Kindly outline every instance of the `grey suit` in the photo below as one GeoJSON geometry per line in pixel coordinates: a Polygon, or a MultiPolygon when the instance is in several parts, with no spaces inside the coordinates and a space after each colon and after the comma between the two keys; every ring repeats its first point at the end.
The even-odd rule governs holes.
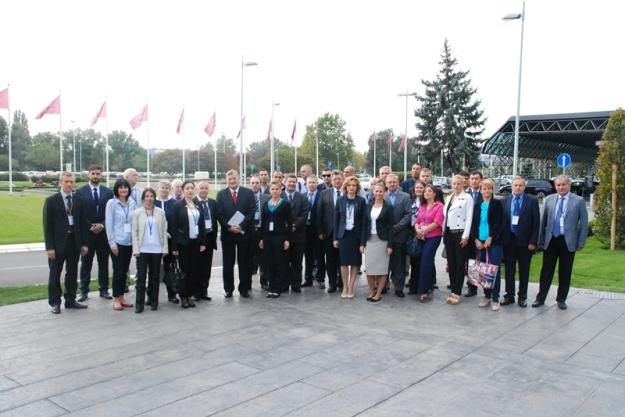
{"type": "MultiPolygon", "coordinates": [[[[410,229],[410,218],[412,201],[410,195],[398,189],[396,195],[393,207],[393,230],[389,239],[392,245],[393,252],[390,258],[391,279],[395,286],[395,290],[397,294],[401,292],[403,295],[403,290],[405,283],[405,265],[406,259],[404,247],[409,235],[410,229]]],[[[390,194],[386,192],[384,198],[391,205],[390,194]]]]}
{"type": "Polygon", "coordinates": [[[538,246],[544,248],[543,263],[540,275],[540,289],[536,300],[544,302],[552,282],[556,264],[559,263],[559,282],[556,301],[565,302],[568,295],[574,258],[576,251],[585,245],[588,229],[588,215],[584,199],[574,194],[568,193],[563,216],[563,228],[561,228],[559,236],[554,236],[554,223],[557,213],[560,195],[556,194],[548,196],[545,200],[539,233],[538,246]]]}

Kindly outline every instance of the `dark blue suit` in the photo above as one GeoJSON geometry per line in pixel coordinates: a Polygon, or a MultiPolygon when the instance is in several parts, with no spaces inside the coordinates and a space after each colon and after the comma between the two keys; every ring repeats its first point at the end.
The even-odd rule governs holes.
{"type": "Polygon", "coordinates": [[[515,288],[515,279],[516,265],[518,262],[519,270],[519,285],[518,298],[524,300],[527,298],[527,293],[531,260],[533,252],[529,250],[528,245],[531,244],[537,246],[539,233],[540,221],[540,214],[538,202],[536,198],[524,193],[520,210],[518,224],[514,233],[512,229],[512,206],[514,195],[509,195],[502,200],[504,212],[506,219],[506,226],[509,230],[509,238],[504,244],[505,277],[506,283],[506,293],[505,298],[509,300],[514,300],[515,288]]]}
{"type": "Polygon", "coordinates": [[[88,236],[87,241],[88,251],[87,255],[81,256],[80,279],[80,293],[86,295],[89,291],[89,286],[94,255],[97,255],[98,267],[98,279],[100,292],[108,291],[109,273],[109,261],[110,249],[108,244],[105,229],[98,234],[96,234],[90,231],[92,224],[105,224],[105,218],[106,204],[113,196],[113,191],[102,185],[99,186],[98,197],[98,202],[96,203],[91,185],[89,183],[77,189],[76,194],[82,199],[84,216],[87,223],[88,236]]]}
{"type": "Polygon", "coordinates": [[[339,258],[341,266],[360,266],[362,262],[362,257],[359,251],[359,246],[366,246],[367,233],[366,229],[367,221],[367,207],[365,199],[359,196],[356,196],[353,203],[353,227],[349,232],[346,228],[347,222],[348,200],[345,194],[337,200],[335,212],[335,221],[333,231],[333,239],[339,241],[339,258]]]}
{"type": "MultiPolygon", "coordinates": [[[[318,238],[317,208],[320,198],[321,190],[317,189],[313,198],[309,213],[309,217],[306,222],[306,235],[305,258],[305,269],[304,278],[306,283],[311,283],[313,280],[313,273],[318,282],[323,283],[325,279],[325,264],[323,250],[323,241],[318,238]],[[316,274],[314,270],[316,266],[316,274]]],[[[303,195],[308,199],[308,194],[306,193],[303,195]]]]}

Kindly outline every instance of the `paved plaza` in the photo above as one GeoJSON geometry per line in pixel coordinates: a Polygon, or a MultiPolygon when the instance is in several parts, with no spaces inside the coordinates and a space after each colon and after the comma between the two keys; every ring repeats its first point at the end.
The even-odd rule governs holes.
{"type": "MultiPolygon", "coordinates": [[[[477,308],[479,298],[466,299],[458,306],[445,305],[445,291],[437,291],[434,301],[422,305],[411,296],[401,299],[389,294],[378,304],[367,303],[365,279],[360,277],[356,300],[345,300],[314,287],[269,301],[257,287],[257,276],[251,299],[224,299],[221,287],[221,270],[216,271],[209,293],[214,299],[188,311],[163,301],[158,312],[113,311],[111,304],[92,293],[86,311],[64,311],[58,316],[51,315],[45,300],[0,308],[0,416],[186,416],[393,416],[625,416],[625,299],[617,294],[598,295],[586,290],[573,290],[565,312],[555,308],[553,289],[545,307],[537,309],[506,306],[498,312],[477,308]]],[[[538,288],[530,286],[530,301],[538,288]]]]}

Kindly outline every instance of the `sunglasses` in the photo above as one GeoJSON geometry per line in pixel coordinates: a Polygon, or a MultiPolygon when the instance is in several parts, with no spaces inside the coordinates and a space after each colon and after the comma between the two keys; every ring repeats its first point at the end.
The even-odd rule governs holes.
{"type": "Polygon", "coordinates": [[[329,177],[332,175],[330,174],[322,174],[322,177],[329,177]]]}

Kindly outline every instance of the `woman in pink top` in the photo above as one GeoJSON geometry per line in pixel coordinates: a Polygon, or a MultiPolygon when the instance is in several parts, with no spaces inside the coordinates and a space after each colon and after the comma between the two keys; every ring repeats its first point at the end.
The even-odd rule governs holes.
{"type": "Polygon", "coordinates": [[[415,224],[416,236],[424,242],[423,244],[419,266],[419,278],[418,292],[420,301],[425,302],[432,299],[433,287],[435,270],[434,267],[434,260],[438,246],[440,245],[442,233],[442,226],[444,219],[443,208],[443,204],[436,200],[436,189],[431,185],[426,185],[424,192],[424,202],[419,210],[415,224]]]}

